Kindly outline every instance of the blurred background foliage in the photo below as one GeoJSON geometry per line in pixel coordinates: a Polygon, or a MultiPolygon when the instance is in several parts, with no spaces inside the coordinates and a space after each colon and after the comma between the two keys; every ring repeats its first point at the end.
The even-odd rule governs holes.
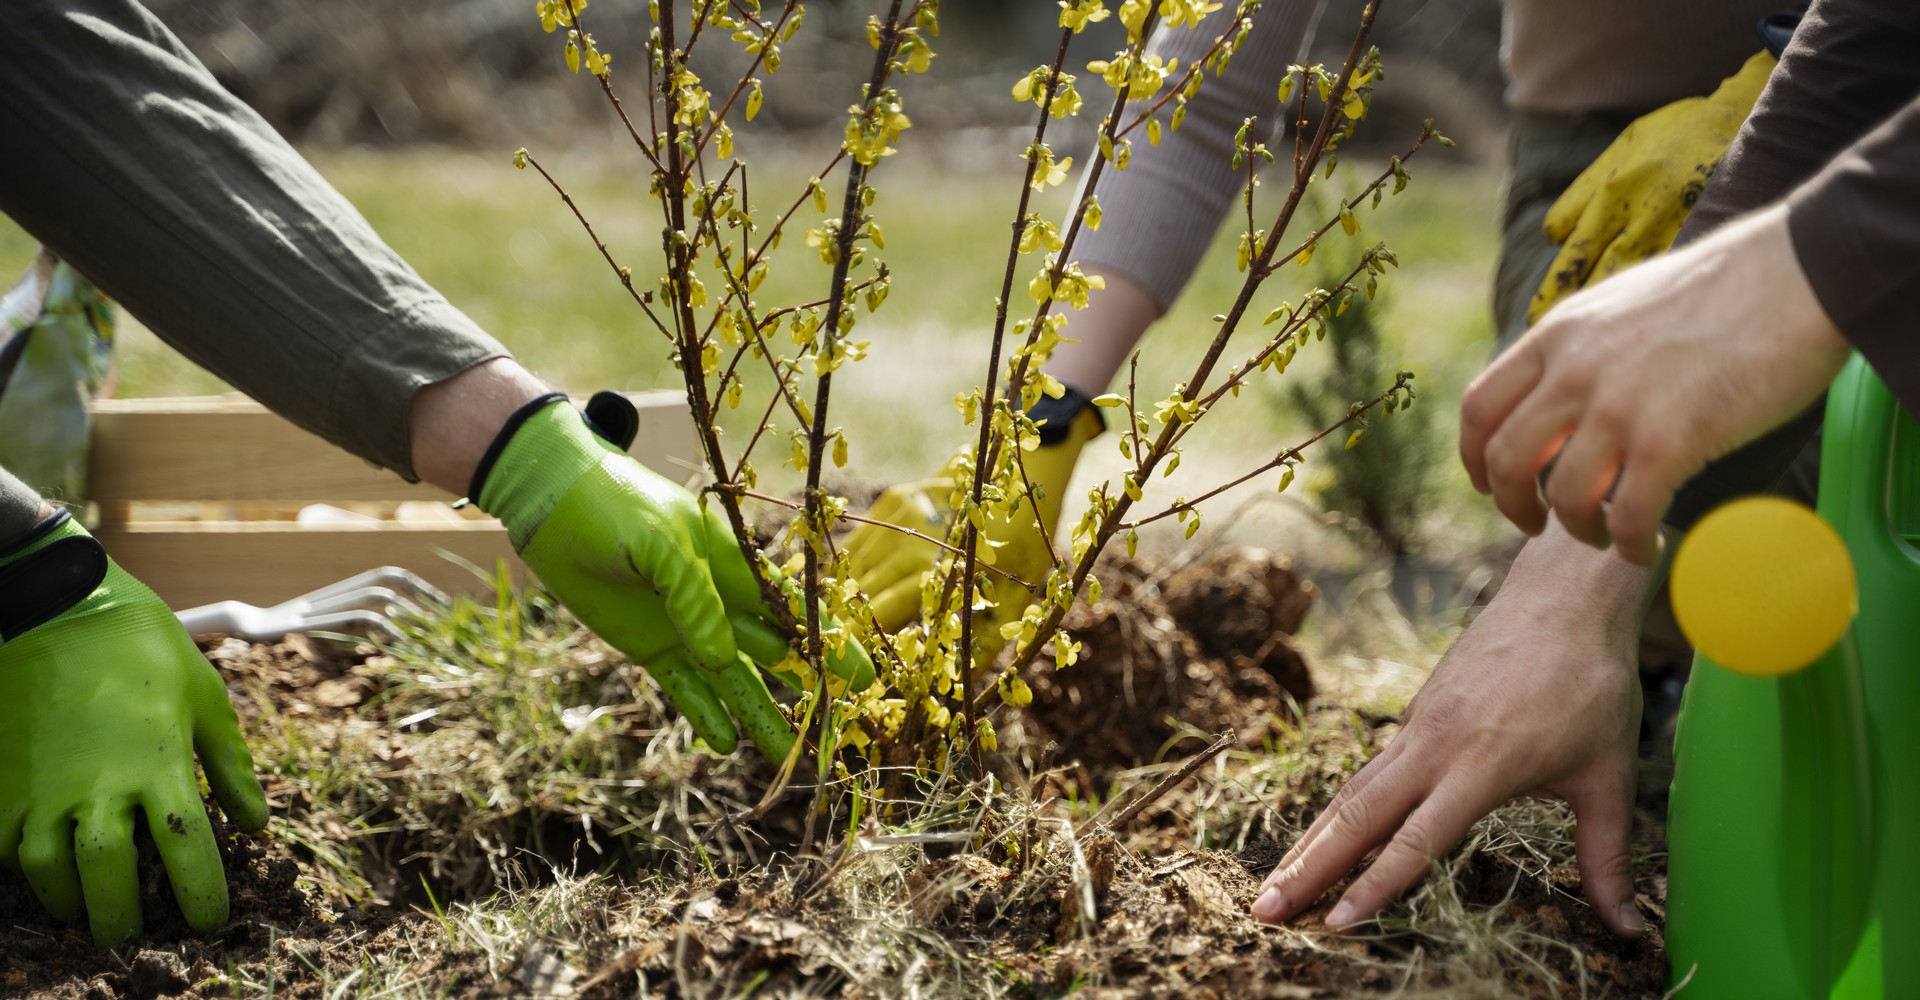
{"type": "MultiPolygon", "coordinates": [[[[610,124],[593,89],[569,80],[554,44],[532,29],[530,0],[167,0],[149,0],[148,6],[177,32],[225,85],[294,141],[306,145],[445,143],[488,145],[507,133],[531,142],[577,141],[581,130],[603,130],[610,124]]],[[[1383,120],[1441,118],[1457,133],[1496,113],[1501,78],[1497,58],[1499,15],[1497,0],[1427,0],[1388,4],[1375,34],[1400,85],[1383,90],[1375,111],[1383,120]]],[[[1051,0],[950,0],[942,9],[939,86],[913,96],[916,122],[939,129],[1021,124],[1021,108],[1004,99],[1009,75],[1047,60],[1057,40],[1057,8],[1051,0]]],[[[774,128],[836,128],[867,63],[864,26],[872,5],[855,0],[815,0],[808,4],[808,27],[785,51],[784,67],[806,83],[783,89],[765,111],[774,128]]],[[[601,0],[587,14],[593,32],[607,51],[636,53],[650,26],[644,2],[601,0]]],[[[1328,0],[1311,58],[1337,64],[1362,4],[1357,0],[1328,0]]],[[[1118,46],[1118,24],[1097,24],[1079,44],[1084,59],[1118,46]]]]}

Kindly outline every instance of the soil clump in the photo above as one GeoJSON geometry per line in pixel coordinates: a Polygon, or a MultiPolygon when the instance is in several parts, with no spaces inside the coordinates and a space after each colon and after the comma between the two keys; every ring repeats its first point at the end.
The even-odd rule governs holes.
{"type": "Polygon", "coordinates": [[[1244,744],[1257,744],[1280,721],[1294,719],[1315,694],[1307,663],[1293,639],[1316,597],[1314,585],[1293,573],[1289,558],[1250,548],[1231,548],[1167,573],[1133,560],[1109,559],[1096,574],[1104,584],[1100,601],[1075,607],[1062,625],[1084,648],[1080,662],[1061,670],[1043,658],[1024,674],[1035,697],[1022,716],[1024,735],[1036,747],[1052,741],[1098,785],[1117,771],[1192,752],[1222,730],[1235,729],[1244,744]]]}

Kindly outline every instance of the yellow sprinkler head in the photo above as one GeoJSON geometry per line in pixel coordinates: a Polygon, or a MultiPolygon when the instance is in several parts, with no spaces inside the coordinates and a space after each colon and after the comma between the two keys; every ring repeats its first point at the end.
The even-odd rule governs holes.
{"type": "Polygon", "coordinates": [[[1671,577],[1672,604],[1678,621],[1689,641],[1708,659],[1736,673],[1766,678],[1807,668],[1840,641],[1857,611],[1857,584],[1851,555],[1837,532],[1813,510],[1797,502],[1775,497],[1750,497],[1729,502],[1704,517],[1682,543],[1675,557],[1671,577]]]}

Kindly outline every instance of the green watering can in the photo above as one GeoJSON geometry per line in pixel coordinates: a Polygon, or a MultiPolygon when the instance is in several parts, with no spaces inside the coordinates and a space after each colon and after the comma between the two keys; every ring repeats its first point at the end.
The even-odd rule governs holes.
{"type": "MultiPolygon", "coordinates": [[[[1861,357],[1854,357],[1829,391],[1823,434],[1818,513],[1845,544],[1858,585],[1858,614],[1831,649],[1804,670],[1773,677],[1748,676],[1713,665],[1703,642],[1681,712],[1671,799],[1666,943],[1682,998],[1920,998],[1920,547],[1920,428],[1861,357]]],[[[1800,585],[1807,604],[1833,606],[1839,583],[1810,583],[1804,575],[1821,571],[1791,556],[1772,569],[1777,579],[1800,585]]],[[[1676,562],[1675,594],[1687,553],[1684,547],[1676,562]]]]}

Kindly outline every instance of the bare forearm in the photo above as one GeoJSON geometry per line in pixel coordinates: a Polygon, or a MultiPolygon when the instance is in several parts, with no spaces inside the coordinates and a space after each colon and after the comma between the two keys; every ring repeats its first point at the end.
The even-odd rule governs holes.
{"type": "Polygon", "coordinates": [[[1559,608],[1576,610],[1606,624],[1609,631],[1637,632],[1648,599],[1664,575],[1664,568],[1639,566],[1620,558],[1614,552],[1592,548],[1572,537],[1557,519],[1550,519],[1545,531],[1528,541],[1515,560],[1500,597],[1517,601],[1542,601],[1559,608]]]}
{"type": "Polygon", "coordinates": [[[1123,273],[1091,266],[1086,272],[1104,277],[1107,287],[1090,295],[1088,307],[1071,315],[1065,335],[1068,341],[1058,347],[1045,368],[1048,374],[1092,396],[1105,392],[1150,325],[1164,313],[1157,299],[1149,290],[1123,273]]]}
{"type": "Polygon", "coordinates": [[[423,480],[457,495],[466,495],[476,466],[510,415],[550,389],[512,358],[499,358],[477,365],[446,381],[421,389],[413,398],[409,417],[413,467],[423,480]]]}
{"type": "Polygon", "coordinates": [[[22,535],[54,512],[54,508],[33,489],[4,469],[0,469],[0,542],[22,535]]]}

